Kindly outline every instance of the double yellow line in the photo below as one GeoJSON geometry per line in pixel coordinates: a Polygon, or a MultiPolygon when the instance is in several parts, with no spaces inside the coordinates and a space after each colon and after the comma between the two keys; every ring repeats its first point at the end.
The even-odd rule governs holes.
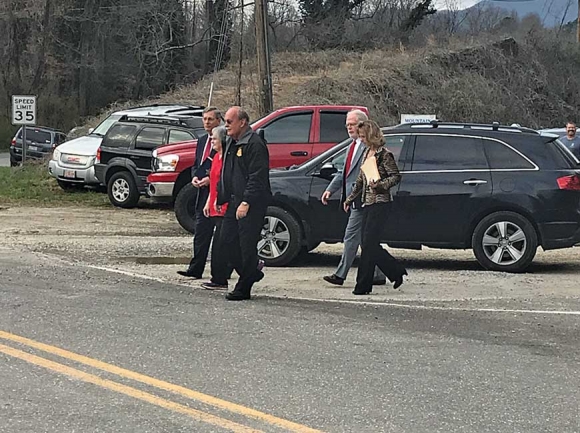
{"type": "MultiPolygon", "coordinates": [[[[179,395],[203,404],[256,420],[269,426],[284,429],[290,432],[301,433],[321,433],[321,432],[303,425],[243,406],[214,397],[183,387],[78,354],[4,331],[0,331],[0,339],[16,343],[54,355],[112,374],[179,395]]],[[[260,432],[261,431],[206,412],[200,411],[159,397],[132,387],[115,382],[23,351],[0,343],[0,352],[7,355],[50,370],[62,374],[132,397],[187,416],[197,421],[209,424],[237,433],[260,432]]]]}

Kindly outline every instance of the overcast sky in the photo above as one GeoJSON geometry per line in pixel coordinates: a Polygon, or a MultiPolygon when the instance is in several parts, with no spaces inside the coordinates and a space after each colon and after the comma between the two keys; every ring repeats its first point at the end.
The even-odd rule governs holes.
{"type": "Polygon", "coordinates": [[[458,3],[459,9],[464,9],[474,5],[475,4],[479,2],[479,0],[436,0],[435,3],[437,9],[439,10],[448,9],[447,5],[452,4],[454,5],[458,3]]]}

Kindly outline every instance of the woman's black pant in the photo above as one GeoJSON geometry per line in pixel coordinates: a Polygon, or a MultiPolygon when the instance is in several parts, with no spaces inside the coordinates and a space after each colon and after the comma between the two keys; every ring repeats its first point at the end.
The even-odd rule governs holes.
{"type": "Polygon", "coordinates": [[[213,238],[211,253],[211,261],[210,265],[211,273],[211,281],[216,284],[227,285],[232,271],[231,267],[228,263],[228,255],[224,249],[224,242],[222,234],[222,229],[223,217],[210,217],[215,226],[215,230],[213,238]]]}
{"type": "Polygon", "coordinates": [[[364,205],[363,211],[361,254],[360,259],[356,282],[355,291],[360,292],[368,292],[372,290],[372,286],[375,266],[378,266],[381,270],[392,283],[401,277],[405,271],[404,266],[393,257],[382,247],[380,243],[385,227],[388,223],[392,203],[377,203],[370,205],[364,205]]]}

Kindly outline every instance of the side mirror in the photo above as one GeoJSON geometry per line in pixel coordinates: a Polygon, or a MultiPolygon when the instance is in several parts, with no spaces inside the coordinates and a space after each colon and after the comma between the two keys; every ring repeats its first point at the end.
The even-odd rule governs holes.
{"type": "Polygon", "coordinates": [[[338,169],[331,163],[326,163],[320,168],[319,173],[319,177],[329,180],[330,180],[335,176],[338,171],[338,169]]]}
{"type": "Polygon", "coordinates": [[[94,128],[89,128],[88,130],[88,134],[91,134],[94,130],[94,128]]]}
{"type": "Polygon", "coordinates": [[[260,127],[257,131],[257,133],[260,137],[262,140],[266,141],[265,138],[265,130],[261,128],[260,127]]]}

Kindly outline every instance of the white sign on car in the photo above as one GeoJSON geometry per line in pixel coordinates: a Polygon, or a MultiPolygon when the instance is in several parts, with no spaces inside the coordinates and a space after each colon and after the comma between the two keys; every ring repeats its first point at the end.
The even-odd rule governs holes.
{"type": "Polygon", "coordinates": [[[430,123],[432,120],[436,120],[436,115],[434,114],[401,114],[401,124],[408,123],[430,123]]]}

